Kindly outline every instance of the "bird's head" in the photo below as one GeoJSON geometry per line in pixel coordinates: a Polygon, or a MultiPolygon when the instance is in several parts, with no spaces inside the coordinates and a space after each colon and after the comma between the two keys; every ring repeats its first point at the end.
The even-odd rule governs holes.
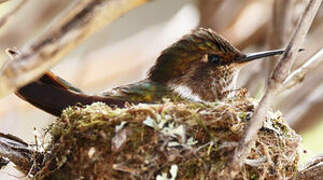
{"type": "MultiPolygon", "coordinates": [[[[149,73],[149,79],[157,82],[169,84],[175,84],[189,86],[192,90],[194,92],[196,88],[206,88],[216,90],[214,86],[218,80],[229,78],[223,81],[232,81],[231,74],[236,74],[234,69],[238,69],[243,64],[250,61],[264,57],[283,53],[281,50],[252,54],[248,55],[243,53],[234,47],[225,39],[210,29],[200,28],[195,30],[190,34],[184,36],[179,40],[163,51],[152,68],[149,73]],[[204,83],[206,87],[200,87],[204,83]]],[[[225,86],[230,82],[223,82],[221,86],[225,86]]]]}

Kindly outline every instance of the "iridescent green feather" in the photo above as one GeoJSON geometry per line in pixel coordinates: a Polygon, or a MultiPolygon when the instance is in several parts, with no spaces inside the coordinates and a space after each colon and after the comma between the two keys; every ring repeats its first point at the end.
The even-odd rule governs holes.
{"type": "Polygon", "coordinates": [[[155,65],[151,69],[149,75],[150,80],[164,83],[170,80],[175,79],[183,74],[185,69],[189,69],[192,61],[198,60],[202,58],[205,54],[215,54],[224,58],[221,58],[222,61],[231,60],[235,56],[241,56],[242,54],[240,51],[233,47],[230,43],[210,29],[199,28],[192,33],[184,36],[182,39],[176,42],[168,48],[162,52],[157,61],[155,65]]]}
{"type": "Polygon", "coordinates": [[[164,85],[156,82],[148,81],[141,81],[134,84],[130,84],[126,86],[122,86],[114,89],[116,91],[121,94],[117,95],[108,93],[103,94],[106,96],[110,96],[114,98],[122,99],[126,100],[130,102],[144,102],[148,103],[159,102],[161,101],[163,97],[167,97],[170,93],[171,94],[169,89],[164,85]]]}

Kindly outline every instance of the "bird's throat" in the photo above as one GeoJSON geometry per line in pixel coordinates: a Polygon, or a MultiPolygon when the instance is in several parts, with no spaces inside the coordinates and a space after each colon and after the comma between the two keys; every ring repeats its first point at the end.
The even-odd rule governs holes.
{"type": "Polygon", "coordinates": [[[171,89],[181,97],[189,100],[197,102],[201,102],[203,101],[200,96],[199,94],[193,92],[193,90],[189,87],[185,85],[176,85],[172,84],[174,85],[170,85],[171,89]]]}

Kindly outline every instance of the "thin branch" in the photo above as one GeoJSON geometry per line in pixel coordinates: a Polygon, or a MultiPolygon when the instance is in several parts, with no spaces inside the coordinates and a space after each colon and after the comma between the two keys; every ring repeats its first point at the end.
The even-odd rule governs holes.
{"type": "Polygon", "coordinates": [[[297,173],[296,180],[300,180],[317,179],[321,179],[323,176],[323,157],[321,156],[316,158],[311,162],[303,169],[297,173]]]}
{"type": "MultiPolygon", "coordinates": [[[[263,1],[248,1],[248,4],[245,4],[241,11],[239,13],[223,32],[219,32],[225,37],[228,37],[230,41],[233,45],[238,45],[238,48],[242,48],[241,44],[249,41],[250,42],[255,42],[251,40],[255,39],[253,38],[260,39],[253,35],[255,35],[257,31],[261,30],[264,25],[268,24],[268,23],[270,19],[270,12],[267,7],[263,1]],[[255,17],[251,22],[250,20],[250,16],[255,17]],[[257,11],[253,11],[255,10],[252,8],[257,8],[257,11]],[[244,31],[247,27],[249,31],[244,31]]],[[[243,45],[246,46],[246,44],[243,45]]]]}
{"type": "Polygon", "coordinates": [[[304,41],[308,31],[314,19],[314,18],[318,11],[322,2],[322,0],[311,0],[308,4],[296,28],[296,30],[293,35],[286,49],[286,51],[275,69],[268,84],[269,85],[268,89],[274,89],[270,91],[272,91],[277,90],[276,85],[281,85],[288,75],[289,74],[293,64],[294,64],[298,51],[301,47],[301,45],[304,41]]]}
{"type": "Polygon", "coordinates": [[[22,140],[14,136],[13,135],[0,133],[0,157],[3,157],[8,159],[15,164],[21,170],[27,174],[32,164],[33,151],[29,148],[29,145],[22,140]]]}
{"type": "Polygon", "coordinates": [[[321,108],[313,108],[314,105],[318,104],[322,104],[323,100],[322,94],[323,90],[323,85],[319,85],[318,87],[313,87],[313,89],[310,93],[300,104],[295,104],[297,105],[284,116],[290,120],[289,123],[292,127],[296,127],[295,126],[301,117],[303,119],[306,114],[310,115],[311,118],[306,118],[306,124],[302,123],[302,127],[305,128],[309,126],[315,122],[315,114],[321,114],[322,110],[321,108]]]}
{"type": "Polygon", "coordinates": [[[321,63],[323,63],[323,48],[322,48],[299,68],[294,71],[285,79],[283,83],[284,89],[288,89],[293,87],[304,79],[306,74],[307,73],[317,67],[321,63]]]}
{"type": "Polygon", "coordinates": [[[272,29],[270,33],[270,38],[268,39],[270,44],[271,49],[275,49],[282,48],[285,44],[287,40],[288,34],[292,28],[293,27],[292,23],[293,5],[296,2],[292,0],[275,0],[273,5],[272,18],[272,29]]]}
{"type": "Polygon", "coordinates": [[[238,147],[235,152],[231,164],[234,170],[238,170],[241,165],[245,160],[250,151],[251,145],[254,144],[254,140],[257,136],[258,131],[261,128],[266,117],[268,106],[271,106],[271,101],[278,90],[281,88],[282,84],[287,77],[292,66],[295,60],[298,50],[303,42],[313,20],[319,9],[322,0],[311,0],[308,4],[301,18],[300,19],[295,32],[294,33],[291,40],[288,45],[285,52],[280,60],[268,82],[266,91],[258,106],[255,111],[253,116],[240,142],[238,147]]]}
{"type": "Polygon", "coordinates": [[[5,51],[8,56],[11,60],[13,60],[21,54],[21,53],[15,46],[13,49],[9,48],[8,47],[5,51]]]}
{"type": "Polygon", "coordinates": [[[200,25],[198,26],[205,27],[209,27],[213,29],[216,29],[216,26],[215,21],[218,10],[221,6],[223,4],[224,0],[199,0],[198,2],[198,6],[200,10],[200,25]]]}
{"type": "MultiPolygon", "coordinates": [[[[270,49],[278,49],[283,48],[288,41],[289,36],[288,35],[294,27],[293,22],[293,9],[295,1],[291,0],[275,0],[273,4],[272,19],[272,25],[270,30],[268,34],[269,35],[268,40],[270,49]]],[[[277,55],[272,57],[271,56],[269,61],[265,61],[263,62],[264,68],[266,68],[266,73],[267,77],[273,70],[275,66],[278,59],[277,55]]]]}
{"type": "MultiPolygon", "coordinates": [[[[3,16],[0,20],[0,28],[6,24],[10,18],[12,18],[23,6],[27,1],[28,0],[21,0],[21,2],[14,8],[9,12],[3,16]]],[[[1,5],[1,1],[0,3],[1,5]]]]}
{"type": "MultiPolygon", "coordinates": [[[[274,0],[273,4],[270,22],[265,24],[263,28],[266,31],[259,36],[267,39],[269,49],[281,49],[286,43],[288,39],[288,34],[293,27],[292,20],[293,4],[296,1],[290,0],[274,0]]],[[[245,84],[245,87],[250,87],[246,89],[258,89],[254,86],[259,86],[262,84],[254,82],[259,82],[260,79],[264,78],[264,76],[268,76],[273,69],[278,59],[278,56],[271,56],[270,60],[262,61],[261,66],[256,72],[252,73],[248,73],[248,78],[245,84]]],[[[253,38],[248,38],[249,40],[253,40],[255,36],[250,36],[253,38]]]]}
{"type": "MultiPolygon", "coordinates": [[[[313,94],[313,92],[323,80],[322,71],[323,73],[323,63],[320,63],[314,71],[310,70],[306,75],[305,79],[298,85],[287,91],[282,94],[279,99],[280,103],[276,102],[275,104],[279,106],[282,112],[284,112],[287,121],[296,132],[302,132],[308,130],[320,121],[323,114],[322,109],[323,101],[313,100],[315,101],[308,101],[308,96],[313,94]],[[291,120],[290,113],[298,106],[306,106],[308,111],[303,114],[304,115],[296,116],[291,120]],[[304,103],[311,103],[308,105],[304,105],[304,103]]],[[[310,36],[305,46],[302,46],[307,50],[301,54],[304,57],[310,57],[313,55],[312,48],[316,53],[318,49],[322,48],[321,38],[323,26],[320,22],[323,21],[323,12],[322,10],[323,6],[321,5],[320,9],[311,26],[309,34],[310,36]]],[[[301,58],[297,58],[297,60],[293,66],[294,67],[300,67],[307,59],[301,58]]]]}
{"type": "Polygon", "coordinates": [[[84,0],[78,2],[62,19],[58,20],[58,25],[53,26],[53,30],[34,43],[27,50],[23,50],[21,55],[14,60],[7,63],[2,69],[0,73],[0,97],[3,97],[12,92],[18,88],[39,77],[52,66],[56,63],[66,54],[92,34],[130,10],[149,1],[147,0],[117,0],[119,1],[111,0],[84,0]]]}
{"type": "Polygon", "coordinates": [[[0,4],[3,3],[7,2],[8,1],[10,0],[0,0],[0,4]]]}
{"type": "Polygon", "coordinates": [[[289,125],[297,132],[301,132],[311,127],[321,119],[318,117],[322,117],[323,112],[322,112],[321,108],[323,104],[322,91],[321,82],[323,81],[323,77],[321,73],[323,69],[323,66],[313,72],[309,72],[304,80],[301,85],[295,87],[290,90],[283,92],[280,96],[279,101],[275,103],[275,107],[279,106],[281,111],[284,112],[284,116],[289,125]],[[305,108],[300,110],[300,107],[305,108]],[[321,92],[318,90],[321,89],[321,92]],[[318,99],[314,99],[318,97],[318,99]]]}

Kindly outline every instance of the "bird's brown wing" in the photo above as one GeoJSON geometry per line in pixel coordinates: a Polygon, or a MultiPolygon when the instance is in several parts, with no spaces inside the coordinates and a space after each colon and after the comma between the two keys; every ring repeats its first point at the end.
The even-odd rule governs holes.
{"type": "Polygon", "coordinates": [[[112,107],[124,107],[126,101],[124,100],[106,96],[89,95],[82,93],[79,89],[75,88],[60,78],[56,76],[52,73],[48,72],[49,73],[44,74],[41,78],[22,87],[16,91],[16,95],[33,105],[51,114],[56,116],[60,116],[62,111],[69,106],[72,106],[80,103],[84,105],[91,104],[98,101],[103,102],[112,107]]]}

